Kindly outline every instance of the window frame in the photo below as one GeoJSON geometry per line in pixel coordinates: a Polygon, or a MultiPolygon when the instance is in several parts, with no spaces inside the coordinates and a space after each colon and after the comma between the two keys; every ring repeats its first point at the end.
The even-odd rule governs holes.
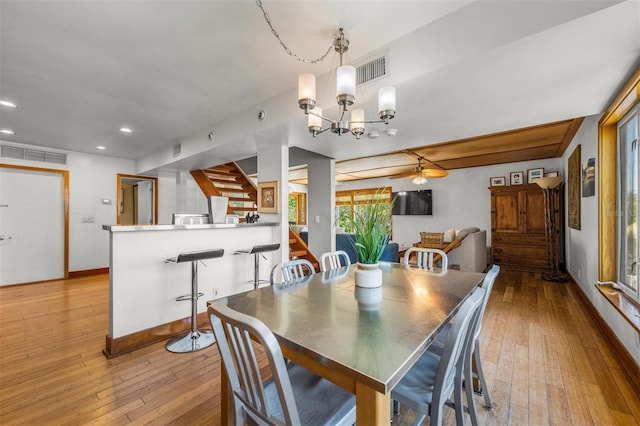
{"type": "MultiPolygon", "coordinates": [[[[622,158],[627,148],[621,145],[628,142],[621,140],[621,129],[635,118],[636,134],[635,142],[636,146],[633,154],[636,165],[636,174],[635,178],[636,189],[635,212],[636,216],[635,231],[636,235],[635,246],[635,277],[636,281],[634,290],[633,284],[628,283],[628,276],[622,272],[627,265],[623,263],[622,243],[621,238],[627,238],[628,233],[623,230],[628,209],[626,197],[623,191],[627,192],[626,187],[623,182],[626,177],[627,170],[623,170],[621,166],[617,168],[617,207],[616,211],[617,223],[616,243],[617,267],[617,276],[616,281],[619,285],[621,290],[630,297],[637,301],[640,301],[640,289],[638,285],[639,268],[638,263],[639,256],[638,223],[637,221],[640,216],[640,207],[637,202],[638,190],[640,187],[640,176],[637,172],[640,161],[640,149],[638,149],[638,129],[640,126],[640,104],[636,103],[616,124],[616,136],[619,164],[629,164],[628,159],[622,158]]],[[[625,243],[625,251],[629,251],[629,247],[625,243]]]]}
{"type": "Polygon", "coordinates": [[[640,98],[640,68],[638,68],[614,99],[610,106],[600,119],[598,127],[598,155],[600,166],[600,172],[598,176],[598,216],[599,220],[598,233],[598,279],[603,282],[608,281],[617,282],[618,270],[618,257],[617,253],[618,237],[618,217],[617,213],[618,185],[618,151],[617,132],[618,124],[626,115],[629,111],[638,105],[640,98]]]}

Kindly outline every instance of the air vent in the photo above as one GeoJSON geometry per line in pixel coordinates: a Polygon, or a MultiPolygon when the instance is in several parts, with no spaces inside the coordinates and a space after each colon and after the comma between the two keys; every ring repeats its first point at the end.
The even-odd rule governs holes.
{"type": "Polygon", "coordinates": [[[45,162],[46,160],[46,153],[43,151],[31,149],[25,149],[25,160],[34,161],[45,162]]]}
{"type": "Polygon", "coordinates": [[[181,154],[181,144],[177,144],[173,146],[173,156],[179,156],[177,155],[181,154]]]}
{"type": "Polygon", "coordinates": [[[0,149],[0,155],[2,158],[23,159],[25,154],[23,148],[2,145],[0,149]]]}
{"type": "Polygon", "coordinates": [[[32,161],[60,164],[66,164],[67,155],[62,153],[43,151],[44,150],[26,149],[14,146],[2,145],[0,147],[0,157],[32,161]]]}
{"type": "Polygon", "coordinates": [[[50,152],[46,152],[46,162],[49,163],[62,164],[66,164],[67,155],[66,154],[50,152]]]}
{"type": "Polygon", "coordinates": [[[357,84],[363,84],[378,78],[384,77],[387,73],[386,60],[386,56],[382,56],[358,67],[357,66],[356,72],[357,80],[357,84]]]}

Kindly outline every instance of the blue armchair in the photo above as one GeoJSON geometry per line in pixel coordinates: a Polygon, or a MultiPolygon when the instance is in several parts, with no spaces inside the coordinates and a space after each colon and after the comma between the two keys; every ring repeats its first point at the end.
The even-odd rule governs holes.
{"type": "MultiPolygon", "coordinates": [[[[357,263],[358,257],[354,244],[355,234],[348,234],[336,234],[336,250],[344,250],[348,255],[351,263],[357,263]]],[[[398,255],[399,245],[396,243],[388,243],[383,252],[380,259],[381,261],[396,262],[398,261],[398,255]]],[[[308,232],[304,231],[299,234],[305,243],[308,244],[308,232]]]]}

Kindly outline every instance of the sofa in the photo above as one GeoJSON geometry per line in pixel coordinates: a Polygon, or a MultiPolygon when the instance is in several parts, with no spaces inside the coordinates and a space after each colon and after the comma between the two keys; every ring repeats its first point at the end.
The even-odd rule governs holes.
{"type": "MultiPolygon", "coordinates": [[[[353,264],[358,262],[358,256],[354,246],[355,235],[346,233],[336,233],[336,250],[343,250],[348,254],[350,261],[353,264]]],[[[399,246],[397,243],[389,242],[383,252],[380,259],[381,261],[396,262],[398,261],[398,254],[399,246]]],[[[302,231],[298,233],[303,241],[308,245],[308,231],[302,231]]]]}
{"type": "MultiPolygon", "coordinates": [[[[487,267],[487,254],[488,250],[487,245],[486,230],[481,230],[475,226],[470,228],[456,229],[452,228],[442,233],[425,233],[431,236],[436,235],[440,235],[441,241],[434,245],[446,250],[447,247],[454,247],[447,252],[448,262],[449,268],[453,268],[469,272],[483,272],[487,267]]],[[[416,246],[425,244],[415,243],[416,246]]],[[[423,243],[425,237],[421,235],[423,243]]]]}

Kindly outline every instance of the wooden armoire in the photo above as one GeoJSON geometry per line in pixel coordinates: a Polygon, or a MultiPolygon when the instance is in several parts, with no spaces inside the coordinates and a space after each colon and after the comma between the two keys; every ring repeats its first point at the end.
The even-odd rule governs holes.
{"type": "MultiPolygon", "coordinates": [[[[490,187],[491,197],[491,249],[493,262],[507,269],[540,272],[547,271],[547,260],[545,236],[545,210],[543,190],[536,184],[526,184],[524,185],[500,186],[490,187]]],[[[561,197],[556,191],[556,224],[562,229],[561,213],[562,209],[561,197]]],[[[560,246],[560,256],[562,260],[563,250],[560,246]]]]}

